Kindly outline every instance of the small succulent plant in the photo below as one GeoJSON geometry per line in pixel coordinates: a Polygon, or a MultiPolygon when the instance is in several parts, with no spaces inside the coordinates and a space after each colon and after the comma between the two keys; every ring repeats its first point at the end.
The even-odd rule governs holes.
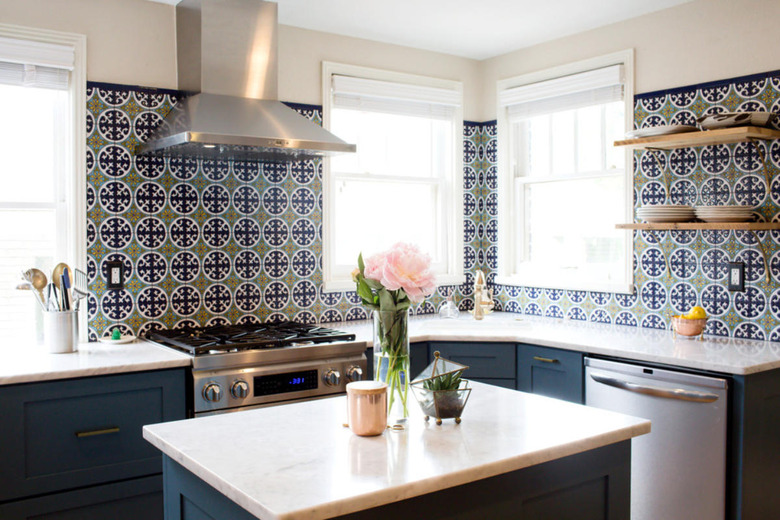
{"type": "Polygon", "coordinates": [[[457,390],[460,386],[461,380],[462,370],[452,372],[435,377],[424,382],[424,388],[431,391],[457,390]]]}

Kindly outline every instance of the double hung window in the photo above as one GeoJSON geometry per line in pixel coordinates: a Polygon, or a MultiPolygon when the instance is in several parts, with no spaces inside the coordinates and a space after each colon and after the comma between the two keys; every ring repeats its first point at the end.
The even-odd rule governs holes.
{"type": "Polygon", "coordinates": [[[612,146],[613,141],[622,138],[631,123],[630,58],[630,54],[622,54],[535,76],[501,81],[499,87],[499,140],[502,187],[499,191],[500,245],[498,282],[507,284],[554,288],[628,292],[631,284],[631,244],[626,232],[615,230],[615,223],[630,221],[631,201],[630,168],[626,167],[627,153],[612,146]]]}
{"type": "Polygon", "coordinates": [[[344,140],[357,145],[357,153],[331,157],[325,173],[324,264],[326,290],[341,290],[355,288],[349,277],[361,251],[366,256],[387,248],[397,241],[413,242],[430,255],[440,284],[462,282],[462,89],[460,83],[333,64],[325,64],[324,79],[326,85],[324,115],[326,127],[344,140]]]}
{"type": "Polygon", "coordinates": [[[84,151],[85,92],[84,61],[85,42],[83,36],[5,26],[0,28],[0,173],[0,333],[5,341],[34,339],[41,334],[41,314],[31,292],[14,290],[20,279],[20,271],[36,266],[48,275],[56,262],[64,261],[75,267],[85,268],[85,202],[84,151]]]}

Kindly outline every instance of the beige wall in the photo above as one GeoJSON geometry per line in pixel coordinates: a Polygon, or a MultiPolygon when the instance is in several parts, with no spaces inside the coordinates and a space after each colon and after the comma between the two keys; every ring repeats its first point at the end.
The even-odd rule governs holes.
{"type": "MultiPolygon", "coordinates": [[[[496,118],[495,85],[497,80],[629,48],[635,48],[636,70],[636,92],[640,93],[780,69],[780,56],[777,23],[780,18],[780,0],[695,0],[690,3],[598,29],[517,51],[481,62],[432,52],[345,37],[281,25],[279,31],[279,95],[282,100],[321,105],[321,61],[326,60],[462,81],[464,85],[464,115],[467,120],[484,121],[496,118]]],[[[172,6],[141,0],[0,0],[0,22],[86,34],[88,44],[88,80],[95,81],[176,89],[174,21],[174,10],[172,6]]]]}
{"type": "Polygon", "coordinates": [[[174,21],[174,10],[172,6],[140,0],[0,0],[0,22],[10,24],[82,34],[87,35],[87,78],[92,81],[170,88],[176,88],[174,21]]]}
{"type": "Polygon", "coordinates": [[[780,41],[777,24],[780,19],[780,0],[695,0],[693,2],[594,30],[514,52],[482,62],[483,93],[482,110],[478,120],[484,121],[496,118],[496,80],[507,78],[629,48],[635,48],[635,93],[642,93],[780,69],[780,41]]]}
{"type": "Polygon", "coordinates": [[[281,100],[321,105],[322,61],[328,61],[460,81],[464,83],[464,116],[466,120],[476,121],[481,112],[482,83],[479,79],[480,61],[406,47],[346,37],[281,25],[279,29],[279,96],[281,100]]]}

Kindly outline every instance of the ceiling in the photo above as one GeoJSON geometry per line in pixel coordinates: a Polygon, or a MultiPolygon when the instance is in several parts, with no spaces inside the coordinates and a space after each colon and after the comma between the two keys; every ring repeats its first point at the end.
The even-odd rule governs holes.
{"type": "MultiPolygon", "coordinates": [[[[686,0],[397,0],[275,0],[279,5],[279,23],[309,29],[433,51],[481,60],[547,41],[574,34],[692,1],[686,0]]],[[[176,4],[179,0],[150,0],[162,3],[176,4]]]]}

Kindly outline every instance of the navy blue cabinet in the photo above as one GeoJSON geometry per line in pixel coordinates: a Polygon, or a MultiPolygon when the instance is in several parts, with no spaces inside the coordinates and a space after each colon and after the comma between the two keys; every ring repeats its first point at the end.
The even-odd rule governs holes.
{"type": "Polygon", "coordinates": [[[433,360],[435,350],[439,351],[441,357],[469,366],[468,370],[463,374],[466,379],[500,386],[512,389],[516,389],[516,350],[514,344],[504,343],[478,343],[456,342],[431,342],[428,348],[429,360],[433,360]]]}
{"type": "Polygon", "coordinates": [[[517,390],[547,396],[580,404],[584,404],[584,381],[583,354],[579,352],[569,351],[553,348],[522,344],[517,344],[517,390]]]}
{"type": "MultiPolygon", "coordinates": [[[[142,438],[142,425],[186,418],[185,387],[185,369],[172,369],[4,386],[0,388],[0,438],[0,503],[4,503],[0,511],[41,511],[40,518],[72,518],[46,513],[45,498],[28,503],[30,509],[25,509],[25,500],[15,505],[6,502],[79,489],[82,493],[67,500],[65,495],[59,498],[80,512],[74,518],[91,518],[84,508],[91,502],[84,488],[125,480],[132,489],[133,479],[161,474],[161,453],[142,438]]],[[[147,504],[159,502],[147,491],[136,493],[136,504],[147,504]]],[[[161,518],[162,509],[149,511],[144,517],[161,518]]],[[[16,513],[0,514],[0,518],[28,518],[16,513]]],[[[95,498],[106,497],[107,493],[95,491],[95,498]]],[[[123,489],[129,501],[133,493],[123,489]]]]}

